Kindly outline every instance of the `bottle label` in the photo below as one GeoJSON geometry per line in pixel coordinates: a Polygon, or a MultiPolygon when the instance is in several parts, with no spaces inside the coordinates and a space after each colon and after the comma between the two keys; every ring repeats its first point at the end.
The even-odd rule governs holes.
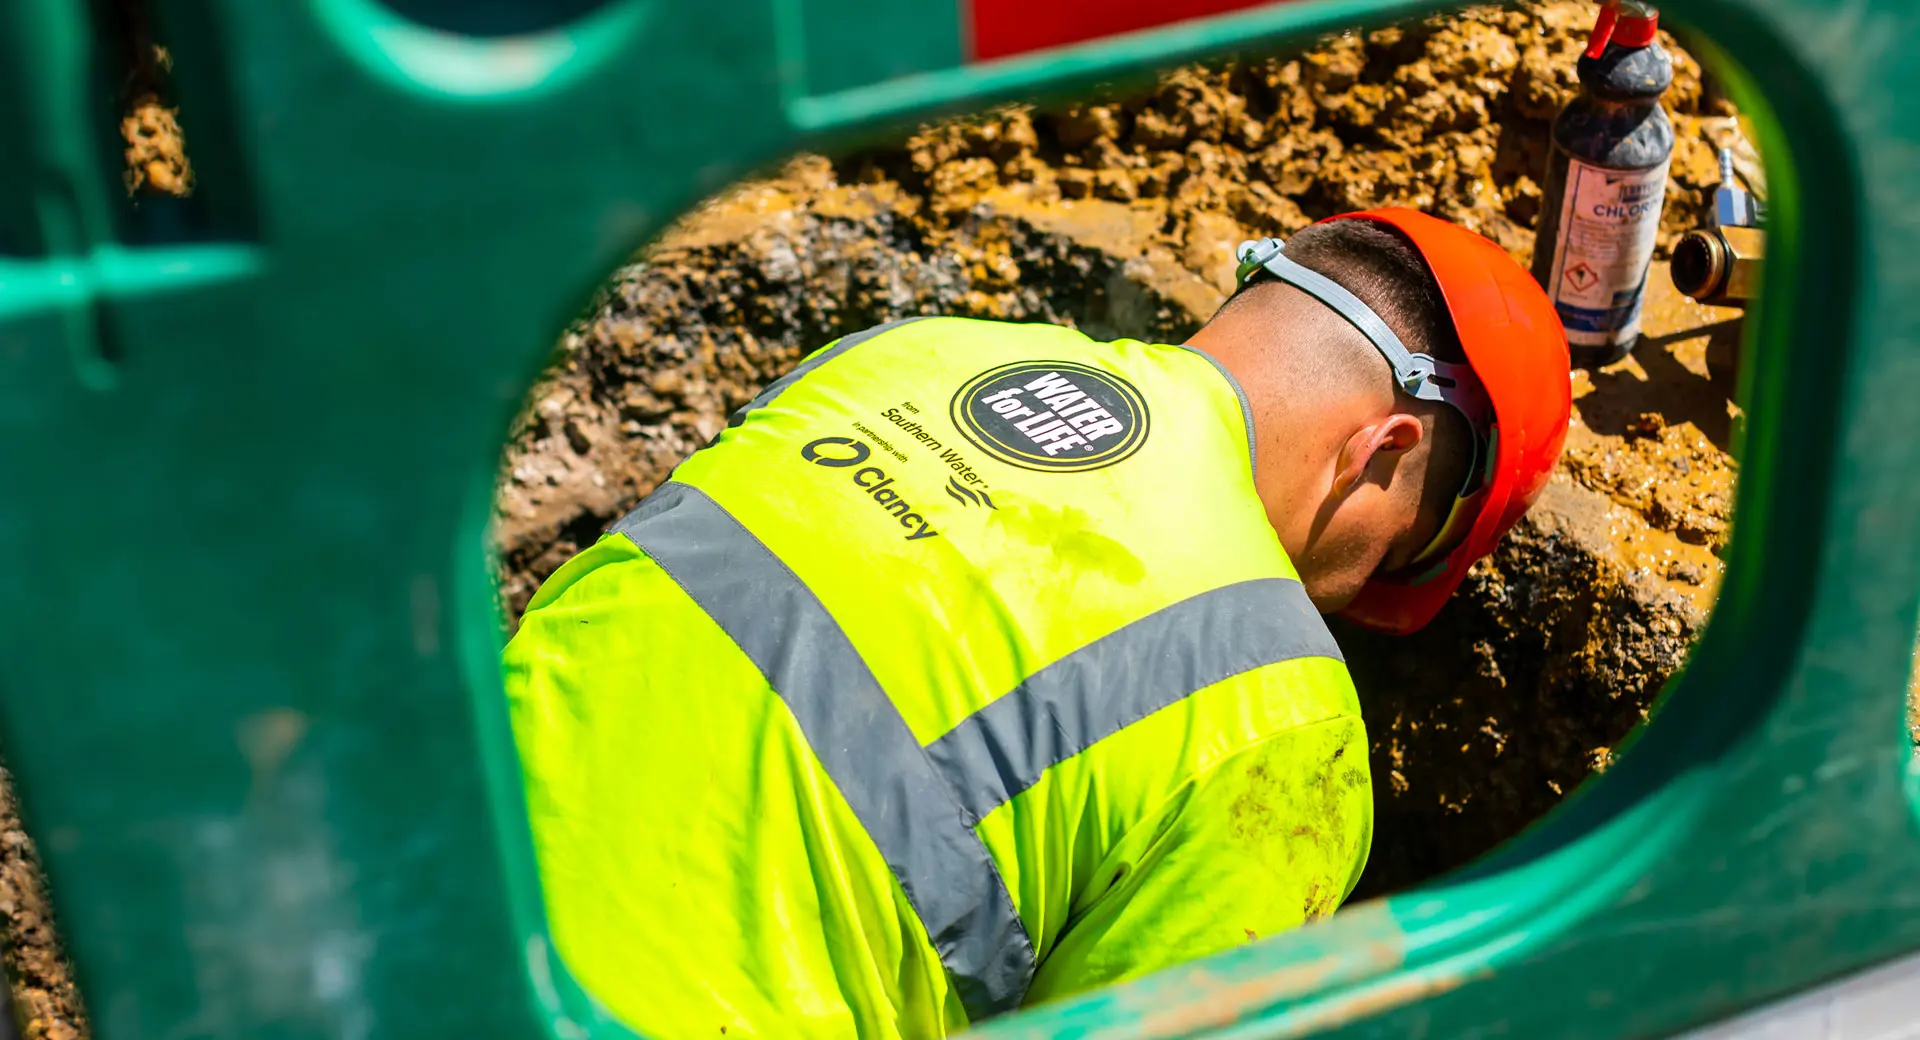
{"type": "Polygon", "coordinates": [[[1665,160],[1653,168],[1633,170],[1608,169],[1570,158],[1548,290],[1561,318],[1570,343],[1576,346],[1606,346],[1638,335],[1643,290],[1660,223],[1668,166],[1665,160]]]}

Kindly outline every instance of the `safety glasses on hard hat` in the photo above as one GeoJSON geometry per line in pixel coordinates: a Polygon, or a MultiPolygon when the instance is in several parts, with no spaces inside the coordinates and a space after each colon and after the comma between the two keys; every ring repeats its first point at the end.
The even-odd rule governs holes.
{"type": "Polygon", "coordinates": [[[1410,351],[1379,315],[1336,282],[1287,258],[1282,240],[1270,238],[1242,243],[1236,252],[1239,263],[1235,279],[1241,288],[1264,273],[1299,289],[1333,310],[1365,336],[1390,364],[1396,385],[1414,399],[1447,404],[1462,415],[1472,436],[1473,455],[1466,476],[1438,533],[1395,576],[1407,584],[1418,584],[1445,571],[1445,554],[1465,538],[1480,512],[1481,499],[1489,484],[1498,441],[1493,405],[1470,365],[1441,361],[1424,352],[1410,351]],[[1438,566],[1422,566],[1437,560],[1438,566]]]}

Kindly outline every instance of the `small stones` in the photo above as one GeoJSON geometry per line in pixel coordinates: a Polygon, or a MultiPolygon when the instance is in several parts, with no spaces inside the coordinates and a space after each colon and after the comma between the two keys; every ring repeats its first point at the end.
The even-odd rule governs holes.
{"type": "Polygon", "coordinates": [[[1066,199],[1084,199],[1091,195],[1094,183],[1094,175],[1091,171],[1075,168],[1064,168],[1057,173],[1056,180],[1061,196],[1066,199]]]}
{"type": "Polygon", "coordinates": [[[1110,105],[1075,106],[1051,117],[1049,123],[1056,138],[1064,148],[1077,149],[1096,140],[1118,138],[1124,133],[1118,106],[1110,105]]]}
{"type": "Polygon", "coordinates": [[[578,418],[569,418],[564,425],[564,434],[570,446],[577,455],[587,455],[593,445],[593,439],[587,427],[578,418]]]}
{"type": "Polygon", "coordinates": [[[671,398],[677,396],[685,385],[686,379],[678,370],[666,369],[654,373],[648,378],[649,389],[656,395],[662,398],[671,398]]]}
{"type": "Polygon", "coordinates": [[[1123,169],[1108,168],[1097,171],[1095,175],[1094,190],[1097,197],[1123,202],[1132,202],[1139,194],[1135,180],[1129,172],[1123,169]]]}
{"type": "Polygon", "coordinates": [[[1698,562],[1684,559],[1675,559],[1668,564],[1667,575],[1671,580],[1681,581],[1694,586],[1702,585],[1706,579],[1706,571],[1698,562]]]}

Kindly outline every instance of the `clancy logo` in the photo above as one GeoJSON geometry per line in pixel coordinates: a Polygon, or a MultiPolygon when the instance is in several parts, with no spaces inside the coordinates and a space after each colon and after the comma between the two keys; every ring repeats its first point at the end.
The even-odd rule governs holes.
{"type": "Polygon", "coordinates": [[[818,465],[837,468],[857,465],[867,460],[871,453],[866,443],[847,437],[827,437],[810,442],[801,448],[801,457],[818,465]]]}
{"type": "Polygon", "coordinates": [[[872,453],[865,443],[846,437],[825,437],[809,442],[800,449],[801,458],[816,465],[832,468],[857,468],[850,476],[852,483],[859,487],[869,499],[898,520],[900,526],[907,529],[904,539],[910,541],[939,536],[924,519],[892,486],[895,482],[881,467],[863,465],[872,453]]]}
{"type": "Polygon", "coordinates": [[[1001,461],[1032,470],[1085,471],[1113,465],[1137,451],[1149,432],[1149,414],[1143,397],[1134,386],[1114,375],[1086,365],[1069,362],[1019,362],[987,371],[965,384],[951,401],[951,419],[969,440],[1001,461]]]}

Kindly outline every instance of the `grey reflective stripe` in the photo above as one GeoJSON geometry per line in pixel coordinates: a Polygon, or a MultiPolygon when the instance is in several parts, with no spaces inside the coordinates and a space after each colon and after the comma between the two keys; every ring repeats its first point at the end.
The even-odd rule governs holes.
{"type": "Polygon", "coordinates": [[[1237,396],[1243,417],[1251,467],[1257,460],[1257,447],[1255,439],[1255,428],[1250,401],[1244,388],[1223,363],[1204,351],[1189,345],[1183,345],[1182,349],[1187,350],[1207,360],[1229,384],[1237,396]]]}
{"type": "Polygon", "coordinates": [[[933,942],[971,1020],[1017,1008],[1035,969],[1035,951],[998,869],[919,743],[845,634],[813,593],[750,532],[705,493],[685,484],[667,483],[612,528],[637,544],[721,627],[755,664],[792,713],[813,751],[882,854],[933,942]]]}
{"type": "Polygon", "coordinates": [[[930,316],[917,316],[886,323],[844,336],[828,348],[817,353],[768,385],[758,394],[729,417],[726,426],[732,428],[741,425],[750,412],[766,405],[796,382],[827,362],[859,344],[904,325],[923,320],[930,316]]]}
{"type": "Polygon", "coordinates": [[[1048,768],[1083,751],[1100,740],[1219,681],[1267,665],[1305,657],[1343,658],[1338,646],[1298,581],[1267,577],[1226,586],[1168,606],[1095,641],[1039,670],[1008,694],[981,708],[926,748],[975,822],[1034,784],[1048,768]]]}

